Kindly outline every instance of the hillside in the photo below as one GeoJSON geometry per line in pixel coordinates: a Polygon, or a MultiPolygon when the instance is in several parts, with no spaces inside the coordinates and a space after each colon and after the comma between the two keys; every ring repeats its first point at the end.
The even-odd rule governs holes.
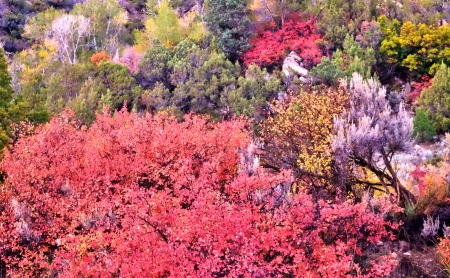
{"type": "Polygon", "coordinates": [[[450,276],[450,218],[450,2],[434,0],[315,0],[308,2],[292,0],[85,0],[3,0],[0,4],[0,131],[1,163],[0,205],[0,277],[446,277],[450,276]]]}

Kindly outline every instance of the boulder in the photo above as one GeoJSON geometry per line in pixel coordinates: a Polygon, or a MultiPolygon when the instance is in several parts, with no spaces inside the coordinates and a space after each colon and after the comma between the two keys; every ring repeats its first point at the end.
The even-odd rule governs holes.
{"type": "Polygon", "coordinates": [[[304,84],[310,84],[311,82],[309,78],[302,76],[299,77],[300,82],[302,82],[304,84]]]}
{"type": "Polygon", "coordinates": [[[308,71],[306,68],[302,67],[302,59],[296,52],[292,51],[285,59],[283,63],[282,69],[286,76],[291,76],[291,74],[299,75],[300,76],[304,77],[308,77],[308,71]]]}

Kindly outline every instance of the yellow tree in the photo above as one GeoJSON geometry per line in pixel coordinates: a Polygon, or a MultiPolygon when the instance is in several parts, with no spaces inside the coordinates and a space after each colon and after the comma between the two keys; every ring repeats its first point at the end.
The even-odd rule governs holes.
{"type": "Polygon", "coordinates": [[[53,40],[49,39],[45,39],[41,44],[34,44],[31,48],[24,50],[20,52],[15,55],[11,65],[12,66],[13,80],[13,86],[23,85],[23,83],[30,82],[34,82],[36,78],[46,72],[51,65],[51,63],[58,60],[57,46],[57,42],[53,40]]]}
{"type": "Polygon", "coordinates": [[[306,186],[312,190],[316,189],[320,191],[329,187],[332,175],[332,165],[333,157],[331,143],[331,137],[333,133],[333,118],[342,113],[349,100],[349,94],[343,89],[330,89],[325,92],[309,91],[302,91],[298,94],[290,94],[286,100],[275,101],[272,106],[273,114],[263,123],[261,133],[264,144],[264,152],[262,158],[263,164],[267,167],[277,169],[292,169],[301,186],[306,186]]]}
{"type": "Polygon", "coordinates": [[[400,23],[395,19],[391,21],[385,16],[381,16],[379,19],[381,30],[384,36],[383,40],[381,43],[380,53],[384,55],[388,63],[396,63],[401,62],[401,65],[411,70],[417,70],[422,73],[434,74],[442,62],[446,63],[450,63],[450,26],[446,25],[436,26],[420,23],[416,25],[409,21],[405,22],[400,29],[400,23]]]}
{"type": "Polygon", "coordinates": [[[164,0],[160,4],[157,10],[157,15],[153,17],[148,18],[145,23],[145,29],[143,32],[137,31],[135,32],[136,44],[136,49],[141,52],[144,52],[151,45],[152,41],[157,40],[159,41],[168,48],[173,48],[180,42],[186,38],[190,38],[194,41],[199,41],[205,33],[203,26],[200,22],[196,20],[196,13],[187,13],[184,18],[180,19],[175,11],[171,7],[168,1],[164,0]]]}

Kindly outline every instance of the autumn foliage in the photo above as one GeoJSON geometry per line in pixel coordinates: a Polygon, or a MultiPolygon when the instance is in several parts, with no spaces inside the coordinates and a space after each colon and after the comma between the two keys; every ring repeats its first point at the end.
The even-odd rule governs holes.
{"type": "Polygon", "coordinates": [[[445,205],[449,193],[446,178],[450,170],[450,164],[444,163],[438,168],[430,165],[421,167],[417,166],[409,174],[413,182],[416,186],[418,190],[418,200],[414,210],[418,213],[423,212],[428,215],[440,206],[445,205]]]}
{"type": "Polygon", "coordinates": [[[448,235],[441,239],[437,247],[438,251],[439,259],[440,262],[444,268],[445,272],[450,275],[450,238],[448,238],[448,235]]]}
{"type": "Polygon", "coordinates": [[[166,115],[142,116],[124,110],[113,117],[107,114],[99,115],[90,128],[78,125],[72,112],[67,111],[36,131],[34,135],[19,139],[12,151],[6,154],[2,163],[7,179],[0,193],[0,259],[8,276],[35,277],[53,276],[74,277],[327,277],[344,277],[355,275],[362,277],[386,277],[396,263],[396,258],[390,254],[366,253],[378,241],[392,239],[391,231],[399,226],[385,219],[385,214],[394,208],[384,199],[366,199],[356,204],[351,201],[322,201],[300,191],[294,195],[284,189],[290,182],[289,173],[269,174],[254,163],[250,146],[251,135],[246,130],[247,121],[239,119],[213,124],[203,117],[187,115],[181,123],[166,115]]]}
{"type": "Polygon", "coordinates": [[[310,190],[321,190],[329,186],[332,178],[332,169],[333,155],[331,151],[331,139],[333,132],[333,118],[341,114],[348,105],[350,97],[349,93],[341,88],[325,90],[321,92],[315,91],[303,91],[289,94],[286,99],[273,102],[271,106],[272,113],[262,125],[261,132],[266,152],[262,157],[263,162],[267,164],[272,168],[291,169],[298,182],[310,190]]]}
{"type": "Polygon", "coordinates": [[[91,61],[94,65],[98,66],[102,61],[110,61],[111,59],[111,58],[105,51],[101,51],[101,52],[96,53],[91,56],[91,61]]]}
{"type": "Polygon", "coordinates": [[[415,83],[413,87],[413,90],[406,96],[408,100],[415,102],[420,96],[423,90],[428,88],[432,83],[432,79],[426,74],[422,75],[422,76],[420,81],[415,83]]]}
{"type": "Polygon", "coordinates": [[[244,54],[243,59],[245,64],[248,65],[252,63],[265,67],[281,63],[282,58],[286,57],[290,51],[296,51],[303,60],[305,66],[310,67],[319,63],[322,57],[322,52],[316,43],[316,42],[322,38],[320,34],[317,33],[314,19],[310,19],[306,21],[290,20],[285,23],[280,30],[276,31],[267,30],[256,36],[251,42],[252,47],[244,54]]]}
{"type": "Polygon", "coordinates": [[[142,57],[142,53],[141,55],[134,47],[127,46],[124,50],[121,58],[120,59],[120,63],[128,67],[131,73],[133,74],[138,70],[138,66],[139,62],[142,57]]]}

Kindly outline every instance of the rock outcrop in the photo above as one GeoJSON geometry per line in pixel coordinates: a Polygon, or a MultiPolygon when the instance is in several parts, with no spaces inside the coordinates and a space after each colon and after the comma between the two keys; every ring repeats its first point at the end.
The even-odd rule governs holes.
{"type": "Polygon", "coordinates": [[[284,73],[287,77],[295,76],[299,76],[300,81],[304,83],[310,83],[309,76],[308,77],[309,71],[305,68],[303,66],[302,59],[296,52],[292,51],[285,59],[283,62],[282,69],[284,73]]]}

